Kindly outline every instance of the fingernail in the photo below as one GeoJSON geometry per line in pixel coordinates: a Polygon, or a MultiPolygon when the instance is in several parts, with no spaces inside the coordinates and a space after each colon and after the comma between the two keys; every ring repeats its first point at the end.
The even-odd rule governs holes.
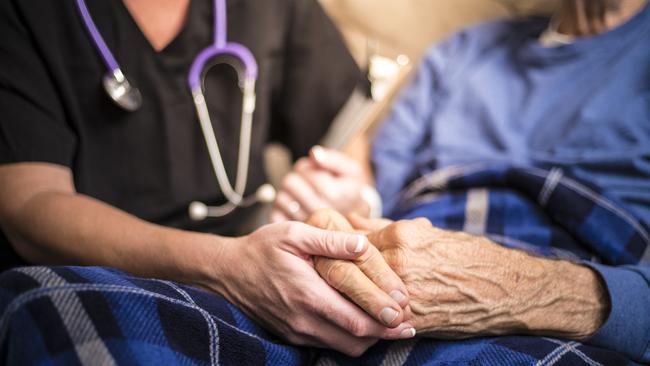
{"type": "Polygon", "coordinates": [[[320,146],[317,145],[312,148],[313,154],[315,159],[320,162],[325,158],[325,153],[324,149],[320,146]]]}
{"type": "Polygon", "coordinates": [[[399,303],[403,301],[406,297],[401,291],[395,290],[391,292],[390,292],[389,296],[399,303]]]}
{"type": "Polygon", "coordinates": [[[357,254],[362,252],[365,248],[366,244],[363,236],[361,235],[356,235],[354,236],[350,236],[346,241],[346,250],[351,253],[357,254]]]}
{"type": "Polygon", "coordinates": [[[415,328],[407,328],[402,331],[400,335],[400,338],[405,339],[409,338],[413,338],[416,334],[416,332],[415,328]]]}
{"type": "Polygon", "coordinates": [[[393,309],[388,307],[382,309],[379,315],[380,319],[386,324],[390,324],[391,323],[398,317],[399,313],[393,309]]]}

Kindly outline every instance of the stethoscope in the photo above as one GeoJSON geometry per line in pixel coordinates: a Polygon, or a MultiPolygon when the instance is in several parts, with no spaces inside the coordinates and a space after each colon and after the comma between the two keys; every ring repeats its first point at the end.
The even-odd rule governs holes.
{"type": "MultiPolygon", "coordinates": [[[[210,217],[222,217],[230,213],[238,207],[248,207],[258,202],[267,203],[274,201],[276,194],[275,188],[267,183],[259,187],[254,195],[244,197],[248,175],[252,129],[252,120],[256,105],[255,85],[258,73],[258,67],[252,52],[242,44],[227,42],[226,0],[214,0],[214,43],[199,53],[192,65],[188,78],[188,82],[215,175],[220,188],[228,202],[218,206],[208,206],[200,201],[190,203],[188,211],[191,218],[198,221],[210,217]],[[237,172],[234,189],[230,183],[222,158],[205,99],[203,82],[208,70],[218,64],[226,64],[234,68],[238,75],[239,85],[242,95],[242,112],[237,172]],[[214,60],[219,56],[230,56],[221,61],[214,60]],[[240,63],[228,62],[234,58],[240,63]]],[[[103,85],[110,98],[124,110],[132,112],[138,110],[142,104],[142,96],[139,90],[128,81],[97,28],[89,12],[84,0],[77,0],[77,5],[84,23],[108,70],[103,79],[103,85]]]]}

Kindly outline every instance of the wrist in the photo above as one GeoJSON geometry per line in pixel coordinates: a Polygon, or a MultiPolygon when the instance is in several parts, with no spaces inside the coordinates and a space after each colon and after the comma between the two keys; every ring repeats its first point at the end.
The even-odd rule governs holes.
{"type": "Polygon", "coordinates": [[[199,287],[217,293],[223,294],[224,285],[223,282],[226,277],[227,279],[228,259],[224,257],[230,252],[227,250],[233,238],[222,237],[210,234],[204,234],[192,233],[193,238],[183,245],[179,245],[175,254],[179,264],[178,272],[178,276],[175,280],[199,287]]]}
{"type": "Polygon", "coordinates": [[[239,238],[230,238],[214,235],[206,235],[206,238],[199,245],[200,249],[196,252],[194,277],[192,281],[193,284],[209,291],[218,293],[225,296],[228,287],[227,284],[231,275],[228,270],[233,267],[233,263],[240,263],[231,257],[233,254],[232,247],[238,244],[239,238]]]}
{"type": "Polygon", "coordinates": [[[564,325],[570,330],[576,333],[575,339],[583,339],[595,333],[604,323],[608,316],[610,309],[610,303],[605,285],[597,272],[589,267],[566,261],[562,261],[558,269],[558,277],[561,277],[565,283],[563,297],[567,300],[558,307],[558,311],[562,312],[567,318],[564,325]]]}
{"type": "Polygon", "coordinates": [[[606,319],[609,312],[609,301],[607,292],[598,274],[590,268],[567,261],[538,258],[543,264],[548,274],[546,285],[539,289],[539,303],[544,304],[530,312],[526,320],[527,328],[531,333],[575,339],[583,339],[595,333],[602,325],[606,319]]]}

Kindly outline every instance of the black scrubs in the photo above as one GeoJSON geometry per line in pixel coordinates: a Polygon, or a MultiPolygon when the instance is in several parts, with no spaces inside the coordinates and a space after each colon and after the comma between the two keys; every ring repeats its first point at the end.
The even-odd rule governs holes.
{"type": "MultiPolygon", "coordinates": [[[[122,2],[118,0],[87,0],[87,4],[100,31],[125,73],[142,92],[144,105],[136,112],[126,112],[115,105],[104,92],[101,81],[106,69],[78,14],[74,0],[0,0],[0,164],[24,162],[47,162],[69,167],[73,172],[76,191],[99,199],[145,220],[173,227],[231,235],[240,233],[240,224],[250,216],[250,210],[239,210],[224,218],[193,222],[187,215],[188,204],[196,199],[214,205],[225,202],[214,175],[187,84],[188,71],[195,56],[212,42],[213,22],[212,0],[193,0],[184,26],[179,35],[159,53],[153,49],[122,2]]],[[[267,141],[276,140],[288,146],[296,157],[306,154],[310,146],[317,143],[359,79],[359,72],[335,28],[315,0],[228,0],[228,39],[246,45],[255,55],[260,69],[257,87],[257,110],[254,118],[251,159],[247,192],[251,193],[265,181],[262,152],[267,141]]],[[[236,168],[241,102],[235,73],[226,67],[217,66],[206,76],[206,94],[214,127],[226,167],[233,185],[236,168]]],[[[0,268],[22,263],[2,234],[0,238],[0,268]]]]}

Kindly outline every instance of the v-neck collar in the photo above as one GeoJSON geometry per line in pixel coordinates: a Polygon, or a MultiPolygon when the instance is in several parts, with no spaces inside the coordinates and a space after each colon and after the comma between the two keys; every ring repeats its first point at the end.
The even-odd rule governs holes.
{"type": "Polygon", "coordinates": [[[196,2],[202,0],[190,0],[182,26],[175,36],[161,49],[157,50],[145,34],[140,25],[126,5],[122,0],[117,0],[119,11],[121,11],[129,23],[135,30],[138,36],[146,45],[149,51],[157,55],[161,55],[171,48],[182,39],[188,28],[189,19],[192,19],[192,12],[196,2]]]}
{"type": "MultiPolygon", "coordinates": [[[[157,51],[148,38],[147,38],[142,29],[122,0],[118,0],[118,6],[130,25],[134,28],[137,35],[146,45],[149,51],[158,56],[173,53],[180,48],[182,48],[182,44],[188,37],[193,38],[189,33],[192,28],[190,22],[194,22],[198,20],[210,22],[210,37],[208,42],[213,42],[212,36],[215,26],[213,18],[214,6],[213,7],[214,0],[191,0],[182,26],[178,33],[175,36],[166,46],[157,51]]],[[[228,20],[234,6],[238,6],[239,0],[226,0],[227,9],[226,11],[228,20]]],[[[201,44],[201,49],[208,46],[209,43],[201,44]]]]}

